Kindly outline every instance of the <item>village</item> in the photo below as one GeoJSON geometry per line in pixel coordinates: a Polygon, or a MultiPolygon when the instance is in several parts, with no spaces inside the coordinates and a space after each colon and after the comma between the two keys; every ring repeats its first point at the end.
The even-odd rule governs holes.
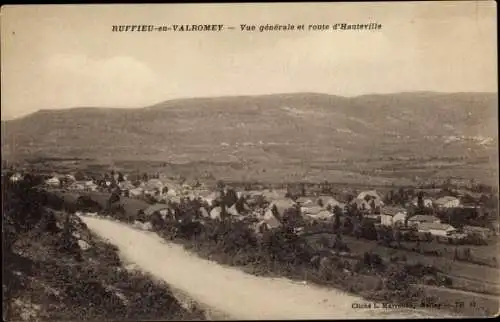
{"type": "MultiPolygon", "coordinates": [[[[199,216],[216,220],[224,216],[229,217],[233,220],[247,220],[256,231],[270,230],[281,226],[284,220],[293,221],[297,232],[316,224],[330,225],[336,232],[339,228],[357,237],[382,241],[414,241],[453,244],[487,245],[495,242],[498,231],[498,223],[495,210],[485,194],[464,190],[442,189],[431,189],[389,190],[385,196],[374,190],[360,191],[356,194],[350,193],[333,193],[328,183],[320,185],[322,191],[306,192],[304,185],[288,186],[284,189],[270,189],[252,190],[248,187],[238,190],[217,182],[215,187],[210,188],[196,180],[190,183],[175,180],[159,174],[130,176],[117,171],[112,171],[103,175],[101,179],[96,179],[81,173],[46,176],[45,184],[47,188],[76,193],[88,193],[95,196],[101,193],[112,194],[113,202],[122,199],[136,199],[144,202],[144,209],[137,209],[143,216],[141,221],[146,222],[152,214],[158,213],[164,216],[175,216],[175,205],[190,201],[197,201],[199,216]],[[224,199],[230,202],[220,202],[224,199]]],[[[14,181],[22,179],[22,174],[14,173],[9,180],[14,181]]],[[[101,209],[106,209],[109,205],[103,203],[101,209]]]]}
{"type": "MultiPolygon", "coordinates": [[[[224,265],[237,266],[252,274],[279,274],[294,279],[304,279],[304,271],[308,282],[331,285],[370,299],[384,300],[395,305],[450,306],[467,301],[472,293],[476,297],[483,313],[492,311],[498,305],[496,298],[500,291],[495,275],[499,268],[497,258],[498,235],[497,202],[496,192],[485,186],[403,187],[382,187],[378,189],[351,189],[326,182],[315,184],[296,183],[271,186],[262,184],[211,182],[200,179],[190,180],[158,173],[148,174],[128,173],[112,170],[99,174],[86,174],[81,171],[65,173],[33,173],[9,169],[2,176],[13,185],[29,178],[37,178],[35,186],[42,195],[47,208],[56,213],[104,218],[122,222],[140,230],[153,231],[166,240],[181,244],[200,256],[224,265]]],[[[78,249],[85,252],[90,246],[84,241],[78,240],[78,249]]]]}
{"type": "MultiPolygon", "coordinates": [[[[295,189],[273,189],[239,191],[219,185],[217,189],[210,189],[196,180],[191,183],[180,183],[156,174],[150,177],[146,174],[132,178],[120,172],[112,171],[99,180],[79,174],[52,175],[46,179],[45,184],[49,188],[75,192],[104,192],[145,201],[152,205],[144,209],[144,213],[150,215],[157,211],[166,215],[173,204],[196,200],[202,205],[199,210],[203,217],[219,220],[224,213],[236,220],[250,217],[256,219],[258,229],[271,229],[279,226],[286,212],[292,209],[297,210],[302,223],[327,222],[334,222],[337,215],[344,226],[374,225],[378,230],[396,230],[398,238],[427,241],[436,240],[443,243],[458,244],[487,244],[493,237],[498,235],[498,221],[480,220],[489,216],[485,212],[484,198],[481,194],[469,191],[448,192],[437,189],[427,195],[422,191],[412,191],[414,198],[403,191],[389,191],[388,195],[382,197],[376,190],[360,191],[355,197],[351,194],[335,196],[315,192],[312,196],[306,196],[306,192],[295,189]],[[220,204],[222,197],[233,194],[235,200],[226,210],[220,204]]],[[[19,180],[22,176],[19,172],[11,176],[12,181],[19,180]]]]}

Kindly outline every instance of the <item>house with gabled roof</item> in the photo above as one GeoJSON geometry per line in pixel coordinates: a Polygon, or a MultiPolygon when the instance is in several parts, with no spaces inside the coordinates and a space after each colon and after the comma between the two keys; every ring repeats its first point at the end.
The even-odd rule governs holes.
{"type": "Polygon", "coordinates": [[[442,197],[434,201],[434,205],[439,208],[454,208],[459,207],[460,203],[460,201],[458,198],[451,196],[444,196],[446,197],[442,197]]]}
{"type": "Polygon", "coordinates": [[[409,218],[408,217],[407,224],[409,226],[418,226],[423,223],[441,223],[441,221],[438,217],[430,215],[416,215],[409,218]]]}
{"type": "Polygon", "coordinates": [[[380,215],[381,225],[388,226],[394,226],[398,224],[403,225],[404,225],[406,219],[408,214],[406,209],[399,207],[382,207],[380,215]]]}
{"type": "Polygon", "coordinates": [[[449,236],[457,232],[457,229],[452,226],[448,224],[437,223],[429,222],[425,222],[418,225],[418,231],[424,233],[430,233],[431,235],[438,236],[449,236]]]}

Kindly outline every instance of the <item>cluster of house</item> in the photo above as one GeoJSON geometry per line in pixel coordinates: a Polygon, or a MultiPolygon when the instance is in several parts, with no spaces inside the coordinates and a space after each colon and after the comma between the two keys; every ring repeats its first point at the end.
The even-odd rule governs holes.
{"type": "Polygon", "coordinates": [[[387,207],[381,215],[381,224],[385,226],[413,228],[422,233],[429,233],[433,236],[442,237],[452,237],[458,239],[460,239],[472,234],[477,235],[485,239],[489,238],[495,233],[487,228],[475,226],[463,226],[460,230],[449,224],[443,223],[441,221],[438,217],[430,215],[417,215],[408,217],[407,212],[401,208],[387,207]]]}
{"type": "Polygon", "coordinates": [[[99,189],[99,185],[93,180],[82,180],[78,181],[72,174],[60,175],[54,174],[45,180],[45,185],[49,187],[56,188],[63,188],[68,190],[83,191],[96,191],[99,189]]]}
{"type": "MultiPolygon", "coordinates": [[[[418,214],[410,217],[406,208],[400,207],[383,206],[378,216],[381,225],[388,227],[398,227],[415,229],[421,233],[427,233],[437,237],[452,237],[458,239],[464,238],[468,235],[473,234],[478,235],[486,239],[490,237],[493,233],[490,229],[474,226],[463,226],[460,230],[449,224],[442,223],[440,219],[433,215],[426,215],[418,214]]],[[[428,208],[435,207],[439,209],[450,209],[464,207],[458,198],[451,196],[445,196],[435,200],[427,199],[423,199],[423,205],[428,208]]],[[[414,206],[417,206],[418,202],[415,198],[412,202],[414,206]]]]}
{"type": "MultiPolygon", "coordinates": [[[[408,228],[423,233],[427,233],[437,237],[454,237],[459,239],[471,234],[478,235],[486,239],[490,237],[493,233],[490,229],[474,226],[464,226],[459,230],[451,225],[443,223],[438,217],[431,215],[418,215],[410,216],[407,209],[402,207],[386,206],[379,194],[375,191],[363,191],[355,198],[347,204],[342,203],[330,196],[320,196],[315,198],[301,197],[294,201],[286,198],[271,198],[271,202],[269,208],[263,213],[261,224],[266,224],[270,228],[279,226],[279,222],[275,215],[277,210],[279,215],[283,215],[285,210],[294,207],[299,207],[304,218],[315,220],[329,220],[333,218],[336,208],[342,211],[342,215],[347,212],[347,206],[356,205],[357,209],[362,211],[364,217],[371,218],[376,223],[386,227],[395,227],[408,228]],[[270,210],[274,207],[274,213],[270,210]]],[[[422,199],[423,207],[434,207],[440,209],[448,209],[462,207],[460,199],[450,196],[445,196],[435,200],[429,199],[422,199]]],[[[416,199],[411,202],[417,207],[418,200],[416,199]]]]}
{"type": "MultiPolygon", "coordinates": [[[[294,200],[286,197],[286,191],[263,189],[265,190],[237,192],[237,197],[245,200],[243,211],[252,215],[258,220],[254,227],[259,230],[275,228],[281,225],[281,220],[286,211],[291,208],[300,209],[300,213],[304,219],[325,221],[333,219],[335,211],[341,210],[342,214],[346,213],[347,206],[354,206],[363,213],[364,217],[373,219],[378,224],[388,227],[405,227],[436,236],[453,236],[458,237],[464,233],[476,233],[488,238],[492,232],[487,228],[468,226],[464,227],[461,233],[453,226],[441,222],[439,218],[431,215],[421,215],[409,216],[407,209],[400,207],[386,206],[381,197],[376,191],[363,191],[347,204],[340,202],[331,196],[301,197],[294,200]],[[261,198],[267,201],[268,206],[262,209],[254,206],[256,198],[261,198]]],[[[112,178],[96,182],[92,180],[77,181],[73,175],[53,175],[44,182],[47,186],[80,191],[96,191],[102,189],[115,189],[123,196],[134,198],[148,196],[159,202],[150,209],[145,211],[146,215],[152,212],[159,211],[164,215],[168,212],[168,201],[180,203],[182,199],[199,200],[207,206],[201,207],[200,211],[203,216],[215,219],[220,218],[223,210],[220,206],[212,207],[214,201],[220,198],[220,193],[206,189],[201,185],[180,184],[171,180],[158,178],[146,180],[139,180],[133,183],[124,174],[122,180],[118,183],[118,174],[112,178]]],[[[425,197],[421,202],[424,207],[445,209],[461,207],[460,199],[452,196],[446,196],[433,200],[425,197]]],[[[235,205],[225,209],[225,213],[236,219],[244,217],[235,205]]],[[[12,181],[21,180],[22,176],[17,173],[10,177],[12,181]]],[[[411,203],[416,207],[419,201],[415,198],[411,203]]]]}

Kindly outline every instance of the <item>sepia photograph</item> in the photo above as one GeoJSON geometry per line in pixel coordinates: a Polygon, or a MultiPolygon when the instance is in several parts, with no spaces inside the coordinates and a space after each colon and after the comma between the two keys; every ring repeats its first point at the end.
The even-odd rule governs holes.
{"type": "Polygon", "coordinates": [[[2,308],[4,321],[118,321],[419,319],[498,316],[500,302],[497,5],[494,1],[395,2],[15,5],[1,7],[2,308]]]}

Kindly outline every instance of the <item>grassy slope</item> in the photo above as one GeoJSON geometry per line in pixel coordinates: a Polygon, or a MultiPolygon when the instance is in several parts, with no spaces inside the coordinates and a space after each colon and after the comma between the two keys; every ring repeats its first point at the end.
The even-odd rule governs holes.
{"type": "MultiPolygon", "coordinates": [[[[182,307],[172,295],[167,285],[153,280],[148,276],[136,271],[128,271],[120,261],[115,248],[92,235],[77,217],[73,217],[72,233],[90,244],[88,251],[77,248],[69,252],[61,249],[61,235],[48,233],[38,229],[24,236],[15,244],[14,255],[6,260],[7,266],[4,271],[12,275],[11,282],[15,283],[10,320],[27,320],[31,317],[49,321],[60,320],[72,321],[77,320],[103,320],[107,319],[120,320],[145,320],[149,319],[182,320],[203,319],[201,312],[188,311],[182,307]],[[76,257],[81,253],[81,261],[76,257]]],[[[58,222],[62,223],[64,216],[58,213],[58,222]]]]}

